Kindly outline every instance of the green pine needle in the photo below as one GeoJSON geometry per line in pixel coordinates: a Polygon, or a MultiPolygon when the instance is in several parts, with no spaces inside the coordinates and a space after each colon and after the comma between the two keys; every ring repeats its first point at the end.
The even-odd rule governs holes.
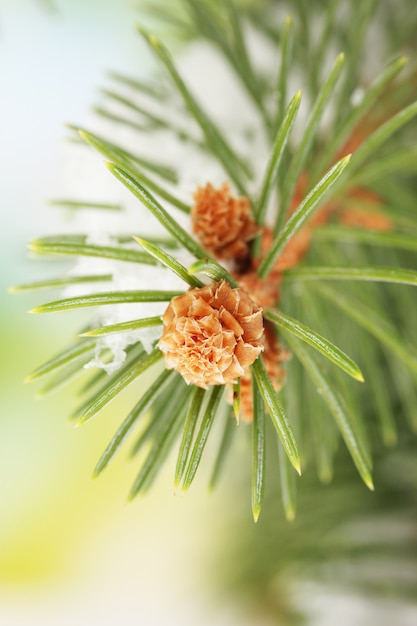
{"type": "Polygon", "coordinates": [[[357,228],[350,228],[346,226],[333,226],[325,226],[314,231],[314,239],[320,241],[348,241],[392,248],[415,251],[417,250],[417,236],[394,232],[388,232],[368,231],[357,228]]]}
{"type": "Polygon", "coordinates": [[[174,481],[174,486],[177,490],[183,477],[186,467],[193,437],[198,418],[203,401],[204,400],[205,390],[196,386],[193,390],[191,401],[187,415],[182,438],[179,449],[174,481]]]}
{"type": "Polygon", "coordinates": [[[160,360],[163,354],[158,349],[154,349],[150,354],[146,354],[141,358],[131,363],[129,363],[119,371],[114,381],[107,387],[105,391],[101,391],[99,397],[90,404],[81,414],[78,421],[78,425],[83,424],[93,418],[134,380],[145,371],[160,360]]]}
{"type": "Polygon", "coordinates": [[[275,127],[278,127],[281,123],[284,116],[284,111],[286,106],[288,79],[293,55],[294,33],[294,24],[291,16],[287,16],[284,22],[281,38],[281,62],[278,75],[277,94],[278,98],[278,102],[275,127]]]}
{"type": "Polygon", "coordinates": [[[417,354],[415,350],[404,342],[398,334],[395,328],[378,312],[372,309],[358,298],[338,290],[314,283],[314,288],[333,304],[344,312],[385,346],[394,352],[413,372],[417,373],[417,354]]]}
{"type": "Polygon", "coordinates": [[[127,248],[111,246],[103,246],[84,243],[83,237],[79,237],[75,242],[59,236],[42,238],[32,241],[29,245],[29,249],[39,254],[49,254],[79,256],[84,256],[111,259],[124,262],[151,265],[156,265],[155,261],[149,254],[127,248]]]}
{"type": "Polygon", "coordinates": [[[94,349],[94,342],[90,341],[85,341],[81,343],[79,342],[65,349],[53,358],[32,372],[25,378],[25,383],[37,380],[53,373],[57,370],[72,363],[75,360],[84,355],[93,351],[94,349]]]}
{"type": "Polygon", "coordinates": [[[188,269],[188,273],[192,276],[199,273],[207,276],[213,280],[216,281],[226,280],[232,287],[238,287],[238,281],[222,266],[214,260],[208,258],[204,258],[193,263],[188,269]]]}
{"type": "Polygon", "coordinates": [[[83,296],[79,296],[55,301],[41,305],[29,311],[29,313],[49,313],[94,306],[102,306],[122,303],[161,302],[169,301],[174,297],[181,294],[183,292],[165,291],[116,291],[112,292],[104,292],[83,296]]]}
{"type": "Polygon", "coordinates": [[[146,251],[163,265],[168,268],[190,286],[196,288],[202,287],[203,283],[199,279],[195,277],[171,255],[167,253],[159,247],[152,243],[147,241],[144,239],[134,236],[133,239],[139,243],[146,251]]]}
{"type": "Polygon", "coordinates": [[[265,490],[265,451],[266,447],[265,432],[265,415],[262,395],[253,377],[253,425],[252,448],[252,510],[254,521],[257,522],[262,508],[265,490]]]}
{"type": "Polygon", "coordinates": [[[139,419],[146,411],[150,409],[157,398],[165,389],[169,381],[172,379],[173,373],[165,370],[146,391],[140,400],[135,406],[124,421],[115,434],[97,463],[93,473],[93,477],[98,477],[108,465],[120,448],[129,433],[136,424],[139,419]]]}
{"type": "Polygon", "coordinates": [[[347,446],[354,462],[364,482],[370,490],[374,489],[371,472],[371,468],[365,444],[356,426],[355,420],[350,415],[341,397],[330,381],[303,345],[295,340],[289,335],[287,335],[287,340],[296,355],[303,364],[335,420],[347,446]]]}
{"type": "Polygon", "coordinates": [[[179,433],[184,410],[192,389],[189,387],[183,392],[182,401],[176,408],[165,422],[161,426],[155,434],[152,447],[129,493],[129,500],[131,500],[141,492],[146,492],[152,484],[162,465],[165,461],[179,433]]]}
{"type": "Polygon", "coordinates": [[[190,112],[200,127],[210,148],[220,161],[239,191],[244,195],[248,195],[243,180],[243,175],[248,175],[248,171],[246,166],[242,161],[232,150],[220,132],[212,121],[211,121],[192,95],[177,71],[170,54],[163,44],[154,36],[150,34],[143,28],[139,25],[138,30],[139,32],[163,64],[169,73],[190,112]]]}
{"type": "Polygon", "coordinates": [[[209,483],[209,489],[212,490],[216,487],[221,476],[225,468],[227,460],[231,455],[231,449],[232,443],[237,431],[236,425],[231,415],[227,415],[225,421],[223,431],[213,469],[209,483]]]}
{"type": "Polygon", "coordinates": [[[28,291],[43,289],[47,289],[64,287],[69,285],[100,282],[107,282],[111,281],[113,277],[112,274],[102,274],[100,275],[73,276],[62,278],[58,278],[30,283],[14,286],[9,288],[9,293],[18,293],[28,291]]]}
{"type": "Polygon", "coordinates": [[[189,489],[194,479],[201,460],[216,413],[225,388],[221,385],[212,387],[207,403],[204,414],[201,421],[200,427],[191,452],[189,461],[185,471],[182,487],[182,491],[185,492],[189,489]]]}
{"type": "Polygon", "coordinates": [[[330,267],[310,266],[308,267],[299,267],[286,271],[286,278],[296,280],[352,280],[394,283],[417,286],[417,271],[399,268],[379,267],[355,266],[343,267],[330,267]]]}
{"type": "Polygon", "coordinates": [[[80,334],[81,337],[99,337],[122,332],[127,332],[143,328],[162,325],[162,320],[160,316],[154,316],[130,321],[111,324],[90,330],[80,334]]]}
{"type": "Polygon", "coordinates": [[[129,189],[156,218],[171,235],[197,258],[204,258],[208,255],[191,236],[187,233],[165,209],[143,186],[137,179],[124,169],[112,163],[106,163],[107,167],[113,175],[129,189]]]}
{"type": "Polygon", "coordinates": [[[407,62],[407,57],[401,56],[392,61],[373,82],[365,92],[361,101],[358,106],[353,108],[349,114],[336,130],[334,136],[330,140],[322,156],[313,167],[313,179],[317,178],[335,154],[343,145],[360,121],[368,112],[372,106],[383,93],[387,86],[403,69],[407,62]]]}
{"type": "Polygon", "coordinates": [[[51,206],[66,208],[73,210],[85,209],[90,210],[121,211],[124,209],[120,204],[109,203],[105,202],[96,202],[76,200],[64,199],[50,199],[47,203],[51,206]]]}
{"type": "Polygon", "coordinates": [[[298,91],[294,96],[288,106],[284,114],[282,122],[278,129],[273,146],[271,155],[265,171],[265,177],[261,189],[260,196],[255,213],[258,224],[264,224],[268,202],[275,185],[278,172],[283,155],[301,102],[301,91],[298,91]]]}
{"type": "Polygon", "coordinates": [[[278,445],[278,449],[280,473],[280,481],[282,496],[282,500],[285,516],[288,522],[293,522],[296,516],[297,505],[296,504],[296,490],[295,473],[293,468],[284,452],[282,446],[278,445]]]}
{"type": "Polygon", "coordinates": [[[186,213],[190,213],[191,208],[159,184],[156,183],[142,172],[137,169],[134,164],[137,162],[137,158],[131,154],[100,137],[84,130],[78,130],[80,136],[85,141],[101,153],[105,158],[110,160],[131,172],[137,179],[149,189],[168,202],[173,206],[186,213]]]}
{"type": "Polygon", "coordinates": [[[353,156],[352,160],[351,173],[358,169],[370,156],[380,149],[387,140],[391,138],[393,134],[397,132],[404,126],[410,122],[417,114],[417,102],[414,103],[403,109],[374,132],[358,149],[353,156]]]}
{"type": "Polygon", "coordinates": [[[300,229],[312,215],[314,211],[327,193],[342,174],[350,160],[350,154],[336,163],[325,175],[300,204],[278,233],[258,269],[258,274],[260,278],[266,278],[272,267],[285,245],[300,229]]]}
{"type": "Polygon", "coordinates": [[[328,77],[317,96],[316,100],[313,106],[311,114],[302,138],[285,177],[280,200],[280,210],[274,233],[277,234],[280,228],[284,218],[287,213],[290,201],[293,195],[297,181],[306,164],[316,132],[318,124],[327,105],[330,97],[338,81],[342,71],[344,62],[344,53],[338,55],[330,72],[328,77]]]}
{"type": "MultiPolygon", "coordinates": [[[[98,150],[103,153],[106,157],[116,161],[125,167],[136,169],[137,165],[160,177],[165,181],[173,183],[177,183],[177,173],[171,168],[138,155],[132,153],[96,135],[89,133],[83,129],[71,125],[70,128],[78,133],[82,140],[91,145],[98,150]]],[[[120,122],[120,116],[113,120],[120,122]]]]}
{"type": "Polygon", "coordinates": [[[362,373],[356,363],[341,350],[331,342],[309,328],[297,320],[275,309],[273,310],[269,308],[265,310],[265,317],[278,326],[293,334],[313,347],[356,380],[364,383],[364,378],[362,373]]]}
{"type": "Polygon", "coordinates": [[[298,449],[291,427],[277,398],[271,382],[269,378],[262,360],[259,356],[252,366],[252,370],[254,374],[256,382],[271,419],[276,429],[286,453],[292,465],[296,469],[297,473],[301,475],[300,459],[298,449]]]}

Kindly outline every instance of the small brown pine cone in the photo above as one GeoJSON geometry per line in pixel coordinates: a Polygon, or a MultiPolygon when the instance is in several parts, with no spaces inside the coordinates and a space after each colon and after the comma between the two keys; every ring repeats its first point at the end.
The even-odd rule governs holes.
{"type": "Polygon", "coordinates": [[[263,323],[262,308],[255,303],[242,288],[233,289],[224,280],[201,288],[191,289],[183,295],[173,298],[162,318],[164,327],[158,346],[164,354],[167,369],[177,369],[187,383],[206,388],[210,385],[223,384],[236,381],[255,360],[263,349],[263,323]]]}
{"type": "Polygon", "coordinates": [[[251,214],[251,209],[249,201],[246,197],[233,197],[228,183],[224,183],[219,189],[215,189],[209,182],[205,187],[199,187],[194,195],[195,202],[191,214],[193,230],[204,249],[219,259],[232,260],[238,263],[247,258],[249,254],[249,246],[248,242],[256,236],[259,230],[251,214]]]}
{"type": "Polygon", "coordinates": [[[240,274],[236,276],[241,287],[251,294],[251,298],[262,308],[275,306],[279,297],[279,289],[281,282],[281,275],[274,272],[271,279],[263,280],[258,277],[256,271],[251,270],[243,274],[240,274]]]}

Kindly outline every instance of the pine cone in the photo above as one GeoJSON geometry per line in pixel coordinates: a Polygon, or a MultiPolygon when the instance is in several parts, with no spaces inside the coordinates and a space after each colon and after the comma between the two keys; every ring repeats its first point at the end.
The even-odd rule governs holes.
{"type": "Polygon", "coordinates": [[[233,197],[228,183],[224,183],[219,189],[215,189],[209,182],[205,187],[199,187],[194,195],[195,202],[191,214],[193,229],[204,249],[219,259],[232,260],[238,263],[247,258],[249,254],[249,241],[253,239],[259,231],[251,214],[251,209],[249,201],[246,197],[233,197]]]}
{"type": "Polygon", "coordinates": [[[186,382],[205,388],[211,385],[233,382],[244,373],[246,368],[253,363],[263,349],[263,323],[262,308],[255,303],[242,288],[233,289],[224,280],[201,288],[191,289],[183,295],[173,298],[163,316],[164,329],[158,345],[164,354],[167,369],[177,369],[186,382]]]}

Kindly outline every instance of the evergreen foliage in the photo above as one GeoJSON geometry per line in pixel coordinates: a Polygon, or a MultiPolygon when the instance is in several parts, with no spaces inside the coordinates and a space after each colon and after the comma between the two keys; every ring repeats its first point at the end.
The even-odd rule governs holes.
{"type": "MultiPolygon", "coordinates": [[[[178,447],[174,484],[185,492],[191,486],[213,431],[221,432],[211,484],[215,484],[233,452],[229,441],[241,431],[252,429],[252,510],[257,521],[265,495],[265,477],[280,474],[282,498],[287,519],[296,517],[296,485],[305,480],[311,486],[310,499],[319,493],[311,466],[314,462],[319,480],[327,484],[340,469],[334,466],[339,443],[342,439],[363,482],[373,490],[373,455],[383,458],[381,443],[390,446],[417,429],[417,337],[415,319],[417,226],[415,221],[417,113],[415,63],[404,55],[414,53],[416,3],[365,0],[349,2],[253,2],[180,0],[163,11],[153,2],[153,12],[164,17],[182,38],[208,41],[232,68],[253,108],[268,147],[262,176],[257,176],[257,163],[238,149],[239,142],[208,114],[191,85],[186,84],[167,46],[141,26],[137,31],[161,65],[161,81],[147,84],[119,74],[112,75],[114,87],[103,91],[104,103],[96,112],[112,122],[115,136],[110,140],[84,129],[71,127],[76,136],[105,157],[109,171],[162,224],[167,236],[153,239],[135,232],[116,233],[109,245],[91,244],[88,233],[40,237],[29,245],[38,255],[90,257],[146,266],[161,265],[184,281],[184,291],[161,289],[130,290],[113,288],[113,274],[66,276],[16,287],[15,291],[92,283],[88,294],[52,300],[33,309],[36,314],[123,303],[164,302],[207,282],[225,280],[234,288],[239,280],[228,265],[213,257],[182,225],[192,209],[175,187],[181,179],[181,162],[177,169],[117,144],[118,129],[129,127],[136,137],[163,130],[174,141],[217,162],[237,194],[249,197],[256,225],[270,227],[273,237],[264,255],[260,235],[253,239],[251,257],[258,260],[257,279],[274,281],[276,262],[305,235],[307,244],[297,255],[296,262],[281,270],[279,305],[265,308],[264,317],[276,330],[280,341],[294,356],[286,363],[283,389],[277,394],[261,356],[252,365],[254,421],[236,425],[230,415],[240,412],[237,399],[231,408],[225,403],[222,384],[204,390],[194,385],[186,386],[177,373],[161,370],[162,354],[156,345],[148,353],[139,341],[127,348],[128,357],[121,368],[106,376],[100,371],[93,380],[85,366],[99,349],[102,336],[162,325],[159,315],[81,330],[73,344],[27,377],[31,381],[49,375],[48,392],[77,377],[86,377],[85,397],[74,419],[81,424],[92,418],[149,369],[155,377],[121,425],[95,468],[95,476],[102,472],[136,426],[141,434],[133,449],[149,444],[131,491],[132,497],[149,489],[173,448],[178,447]],[[252,36],[266,39],[273,55],[262,68],[254,58],[252,36]],[[280,457],[267,460],[277,471],[265,471],[266,439],[280,441],[280,457]],[[184,250],[196,260],[187,268],[181,261],[184,250]],[[306,100],[307,120],[300,119],[300,102],[306,100]],[[94,291],[96,281],[109,283],[107,291],[94,291]],[[113,115],[110,104],[116,102],[124,114],[113,115]],[[294,77],[300,82],[295,94],[291,93],[294,77]],[[163,103],[167,116],[157,113],[163,103]],[[368,66],[379,68],[372,77],[368,66]]],[[[53,203],[79,211],[91,208],[91,202],[59,199],[53,203]]],[[[123,210],[121,206],[99,201],[92,207],[104,213],[123,210]]],[[[206,184],[205,172],[201,172],[201,184],[206,184]]]]}

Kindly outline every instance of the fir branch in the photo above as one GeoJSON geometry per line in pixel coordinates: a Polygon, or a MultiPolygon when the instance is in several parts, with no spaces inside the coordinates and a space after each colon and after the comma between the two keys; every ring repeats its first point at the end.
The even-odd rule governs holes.
{"type": "MultiPolygon", "coordinates": [[[[190,346],[202,341],[209,358],[232,358],[231,375],[211,379],[207,392],[168,369],[158,372],[112,438],[94,470],[97,476],[108,464],[140,420],[144,422],[131,454],[141,451],[142,465],[131,491],[131,496],[148,491],[178,439],[174,484],[186,492],[194,480],[218,414],[224,418],[210,485],[214,486],[232,453],[231,440],[247,430],[252,435],[252,514],[258,520],[265,497],[267,439],[279,440],[280,488],[286,519],[293,520],[303,494],[297,495],[295,472],[308,463],[311,446],[322,483],[332,479],[335,452],[341,436],[366,486],[373,489],[371,456],[366,426],[368,408],[377,414],[377,428],[387,446],[402,440],[396,405],[401,405],[412,429],[416,429],[416,332],[410,313],[415,305],[415,292],[397,285],[417,285],[417,273],[411,269],[417,244],[415,221],[415,124],[417,104],[412,101],[415,76],[399,77],[407,58],[390,49],[391,60],[372,83],[365,86],[361,74],[362,51],[367,48],[366,30],[374,19],[387,41],[399,41],[403,17],[373,0],[352,3],[349,10],[358,20],[342,20],[342,3],[336,0],[323,5],[302,0],[290,7],[296,13],[279,28],[272,1],[243,7],[233,0],[223,3],[183,0],[178,9],[188,9],[189,17],[153,5],[154,13],[165,18],[188,38],[206,39],[216,46],[244,88],[240,93],[254,105],[253,128],[240,127],[241,139],[250,142],[249,130],[266,141],[253,141],[254,153],[240,154],[230,133],[223,131],[224,121],[208,115],[209,107],[183,78],[166,46],[140,27],[139,32],[167,72],[169,86],[114,74],[115,88],[100,91],[107,101],[95,109],[115,128],[152,138],[154,130],[186,145],[191,159],[200,155],[222,169],[242,197],[216,196],[213,222],[220,227],[205,240],[194,226],[195,208],[180,198],[185,165],[180,158],[173,164],[132,152],[110,140],[74,126],[79,137],[109,160],[108,169],[149,211],[167,231],[169,237],[140,237],[129,224],[106,245],[90,244],[90,234],[60,234],[36,239],[29,246],[36,254],[94,258],[97,265],[103,260],[103,273],[64,276],[21,285],[10,291],[60,287],[109,281],[108,291],[60,299],[36,307],[32,312],[54,312],[95,306],[166,301],[174,309],[180,302],[188,312],[180,311],[190,346]],[[192,292],[165,290],[163,282],[151,290],[120,290],[112,261],[163,266],[182,279],[192,292]],[[300,91],[287,103],[291,75],[298,77],[309,102],[310,113],[305,127],[292,132],[300,105],[300,91]],[[247,26],[272,42],[278,61],[259,67],[247,26]],[[228,290],[214,316],[206,315],[212,304],[198,296],[220,287],[228,290]],[[326,75],[323,69],[335,50],[344,49],[326,75]],[[174,217],[176,209],[182,212],[182,223],[191,220],[196,237],[174,217]],[[182,263],[183,248],[196,259],[188,269],[182,263]],[[225,384],[233,398],[227,412],[223,411],[225,384]],[[364,91],[359,104],[353,104],[352,93],[357,85],[364,91]],[[208,337],[211,326],[221,329],[212,346],[208,337]],[[229,246],[224,258],[216,245],[217,237],[229,246]],[[346,375],[363,382],[362,369],[368,381],[356,389],[346,375]],[[343,291],[326,283],[334,280],[346,281],[343,291]],[[297,358],[286,365],[287,343],[297,358]],[[144,248],[144,252],[129,247],[133,238],[144,248]],[[106,104],[116,104],[122,112],[114,113],[106,104]],[[350,358],[338,346],[349,345],[350,358]],[[163,113],[174,108],[178,118],[163,113]],[[266,413],[274,426],[271,437],[266,413]],[[300,452],[292,431],[303,444],[300,452]],[[239,347],[228,352],[234,340],[239,347]]],[[[165,334],[167,315],[128,320],[115,316],[108,319],[100,311],[96,322],[83,329],[78,340],[28,376],[28,380],[52,376],[41,393],[47,393],[85,373],[84,366],[95,361],[112,370],[112,341],[127,353],[127,361],[109,377],[102,369],[88,377],[80,392],[88,396],[74,416],[80,423],[95,416],[143,373],[163,360],[162,347],[147,354],[138,339],[130,346],[134,331],[159,326],[165,334]]],[[[98,210],[103,221],[109,211],[122,211],[121,204],[108,202],[100,195],[98,200],[54,200],[54,205],[77,211],[98,210]]],[[[210,173],[201,171],[199,185],[209,182],[210,173]]],[[[411,41],[411,27],[404,28],[404,40],[411,41]]]]}

